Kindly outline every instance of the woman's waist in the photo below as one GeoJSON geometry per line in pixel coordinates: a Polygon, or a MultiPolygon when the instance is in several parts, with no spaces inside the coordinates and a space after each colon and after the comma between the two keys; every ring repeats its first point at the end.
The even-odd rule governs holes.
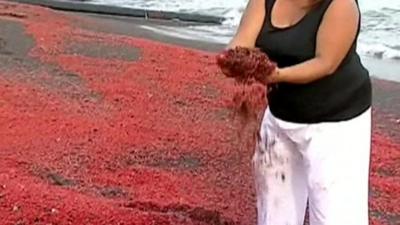
{"type": "Polygon", "coordinates": [[[271,111],[279,117],[283,117],[293,122],[318,122],[334,120],[343,120],[362,111],[367,107],[371,105],[371,99],[372,91],[370,78],[368,77],[360,82],[355,82],[341,85],[341,86],[330,85],[324,86],[298,85],[294,86],[285,84],[279,84],[268,93],[269,104],[271,111]]]}

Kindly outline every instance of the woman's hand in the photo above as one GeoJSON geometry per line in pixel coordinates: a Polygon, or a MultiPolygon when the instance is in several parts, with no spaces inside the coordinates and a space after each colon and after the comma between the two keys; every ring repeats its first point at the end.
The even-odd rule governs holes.
{"type": "Polygon", "coordinates": [[[282,76],[280,72],[281,69],[277,67],[275,67],[275,68],[272,72],[268,74],[264,74],[263,78],[258,80],[257,81],[264,85],[267,85],[277,83],[284,81],[282,76]]]}
{"type": "Polygon", "coordinates": [[[233,77],[233,76],[229,68],[221,67],[219,67],[222,73],[227,77],[233,77]]]}
{"type": "Polygon", "coordinates": [[[228,77],[233,77],[234,75],[232,74],[231,67],[226,63],[227,57],[226,59],[227,55],[226,54],[229,49],[228,49],[217,55],[216,56],[216,61],[218,66],[223,74],[228,77]]]}
{"type": "Polygon", "coordinates": [[[266,84],[271,84],[278,83],[283,81],[281,75],[280,70],[277,66],[272,72],[271,74],[267,75],[266,76],[266,81],[265,79],[266,84]]]}

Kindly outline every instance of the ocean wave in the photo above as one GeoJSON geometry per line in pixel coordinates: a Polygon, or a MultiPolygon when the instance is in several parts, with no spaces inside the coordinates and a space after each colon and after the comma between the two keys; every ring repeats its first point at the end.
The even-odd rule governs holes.
{"type": "Polygon", "coordinates": [[[382,44],[376,43],[377,44],[364,43],[360,42],[357,49],[359,53],[359,54],[379,59],[389,59],[400,60],[400,46],[386,46],[382,44]]]}
{"type": "MultiPolygon", "coordinates": [[[[221,16],[226,19],[221,26],[196,26],[174,29],[175,36],[186,37],[192,39],[196,39],[200,38],[206,41],[222,43],[227,43],[234,34],[240,22],[241,16],[246,6],[247,0],[174,0],[167,1],[161,0],[93,0],[92,2],[96,3],[136,8],[142,8],[156,10],[160,10],[221,16]]],[[[381,59],[400,59],[400,53],[398,43],[400,43],[400,2],[397,0],[362,0],[359,1],[362,14],[362,22],[361,33],[359,37],[359,44],[358,49],[361,54],[381,59]]],[[[158,30],[158,32],[169,33],[171,29],[159,27],[152,30],[158,30]]]]}

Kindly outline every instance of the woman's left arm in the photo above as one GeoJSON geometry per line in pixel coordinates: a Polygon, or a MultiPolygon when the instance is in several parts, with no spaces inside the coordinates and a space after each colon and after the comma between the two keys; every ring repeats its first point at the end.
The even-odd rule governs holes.
{"type": "Polygon", "coordinates": [[[335,72],[348,52],[356,36],[360,16],[359,14],[358,7],[355,0],[333,0],[326,13],[321,24],[317,35],[316,52],[316,56],[312,59],[296,65],[284,68],[278,69],[270,76],[267,78],[267,82],[275,83],[278,82],[284,82],[302,84],[308,83],[330,75],[335,72]]]}

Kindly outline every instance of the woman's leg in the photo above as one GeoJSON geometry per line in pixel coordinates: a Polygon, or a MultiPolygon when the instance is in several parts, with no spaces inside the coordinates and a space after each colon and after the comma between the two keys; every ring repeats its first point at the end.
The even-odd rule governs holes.
{"type": "Polygon", "coordinates": [[[285,133],[274,120],[272,114],[267,110],[263,120],[253,159],[253,163],[255,171],[255,182],[257,198],[257,215],[258,225],[301,225],[303,224],[307,198],[307,178],[305,169],[301,155],[297,149],[296,143],[287,137],[285,133]]]}
{"type": "Polygon", "coordinates": [[[309,181],[309,185],[310,221],[311,225],[368,225],[368,190],[370,153],[371,133],[371,109],[354,119],[348,121],[335,123],[325,123],[313,125],[312,133],[312,140],[303,154],[307,162],[309,181]]]}

